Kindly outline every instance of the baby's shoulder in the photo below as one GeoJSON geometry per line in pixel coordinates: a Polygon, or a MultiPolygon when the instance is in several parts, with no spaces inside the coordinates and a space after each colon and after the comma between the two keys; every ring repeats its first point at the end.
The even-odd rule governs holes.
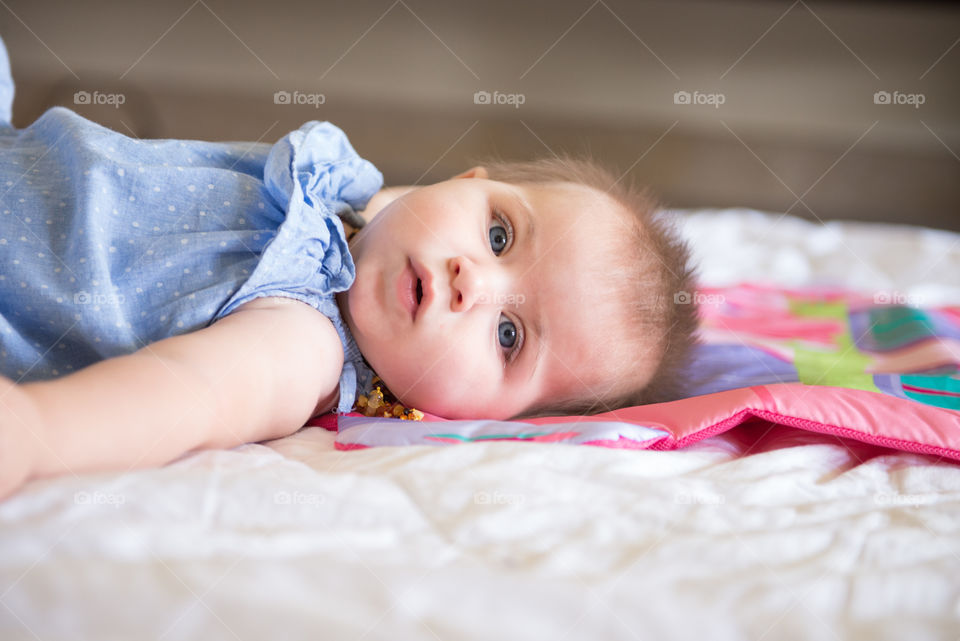
{"type": "Polygon", "coordinates": [[[304,331],[309,332],[309,336],[297,334],[290,337],[291,342],[308,338],[318,340],[324,338],[332,338],[342,355],[342,349],[338,335],[332,321],[324,314],[307,303],[294,298],[282,296],[261,296],[240,305],[231,313],[220,319],[220,322],[237,314],[244,313],[248,314],[257,313],[262,319],[262,323],[275,327],[296,327],[304,331]]]}
{"type": "Polygon", "coordinates": [[[239,306],[234,311],[220,319],[216,323],[232,322],[244,325],[239,346],[234,347],[241,349],[252,342],[267,343],[271,362],[262,364],[288,383],[286,387],[293,388],[307,382],[319,397],[312,416],[334,409],[338,396],[339,378],[344,362],[343,345],[332,321],[324,314],[306,303],[287,297],[271,297],[260,297],[239,306]]]}

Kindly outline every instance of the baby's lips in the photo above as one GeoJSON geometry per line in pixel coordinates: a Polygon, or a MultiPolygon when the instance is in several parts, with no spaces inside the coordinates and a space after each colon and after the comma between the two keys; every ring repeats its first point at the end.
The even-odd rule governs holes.
{"type": "Polygon", "coordinates": [[[435,295],[433,284],[433,275],[426,267],[415,259],[411,257],[411,263],[417,278],[421,280],[422,297],[417,312],[417,318],[419,319],[421,314],[431,305],[435,295]]]}

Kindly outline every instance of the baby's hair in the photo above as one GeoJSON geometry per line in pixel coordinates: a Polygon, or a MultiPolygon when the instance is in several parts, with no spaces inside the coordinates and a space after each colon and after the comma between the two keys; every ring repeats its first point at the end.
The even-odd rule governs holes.
{"type": "Polygon", "coordinates": [[[513,184],[532,183],[575,183],[605,194],[620,207],[596,209],[597,213],[612,209],[622,230],[614,264],[610,265],[609,275],[630,319],[627,334],[632,339],[621,346],[628,351],[634,345],[637,352],[651,337],[659,342],[652,349],[648,347],[620,373],[624,377],[608,390],[586,391],[578,397],[547,399],[513,418],[562,415],[588,415],[631,406],[676,400],[685,396],[685,367],[697,342],[698,315],[694,293],[696,275],[688,246],[647,189],[639,189],[631,182],[625,183],[595,159],[564,156],[527,161],[503,161],[496,159],[481,159],[476,163],[487,169],[489,179],[513,184]],[[641,371],[650,372],[650,359],[657,363],[645,385],[635,383],[641,371]]]}

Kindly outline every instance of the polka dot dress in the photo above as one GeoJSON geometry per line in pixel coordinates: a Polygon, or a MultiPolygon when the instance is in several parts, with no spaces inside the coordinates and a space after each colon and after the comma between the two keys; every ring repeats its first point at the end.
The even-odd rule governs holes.
{"type": "Polygon", "coordinates": [[[250,300],[263,296],[287,296],[306,302],[332,319],[346,351],[338,411],[349,411],[358,392],[369,391],[372,376],[340,316],[332,294],[350,287],[356,274],[338,213],[362,209],[383,184],[379,171],[357,155],[341,130],[328,123],[310,122],[273,145],[166,140],[137,140],[103,128],[64,108],[52,108],[27,129],[15,130],[8,124],[12,89],[5,57],[0,57],[0,138],[0,373],[20,382],[54,378],[106,358],[131,353],[152,342],[203,328],[250,300]]]}

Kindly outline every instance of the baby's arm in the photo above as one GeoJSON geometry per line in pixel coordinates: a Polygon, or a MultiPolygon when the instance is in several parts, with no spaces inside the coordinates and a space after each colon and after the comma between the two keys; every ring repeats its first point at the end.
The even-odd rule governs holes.
{"type": "Polygon", "coordinates": [[[327,317],[302,302],[283,298],[258,298],[205,329],[159,341],[129,355],[105,360],[63,378],[17,386],[4,379],[0,389],[0,467],[0,498],[14,491],[23,480],[73,473],[129,469],[163,465],[194,449],[223,448],[284,436],[297,431],[312,415],[334,407],[344,357],[338,334],[327,317]]]}

